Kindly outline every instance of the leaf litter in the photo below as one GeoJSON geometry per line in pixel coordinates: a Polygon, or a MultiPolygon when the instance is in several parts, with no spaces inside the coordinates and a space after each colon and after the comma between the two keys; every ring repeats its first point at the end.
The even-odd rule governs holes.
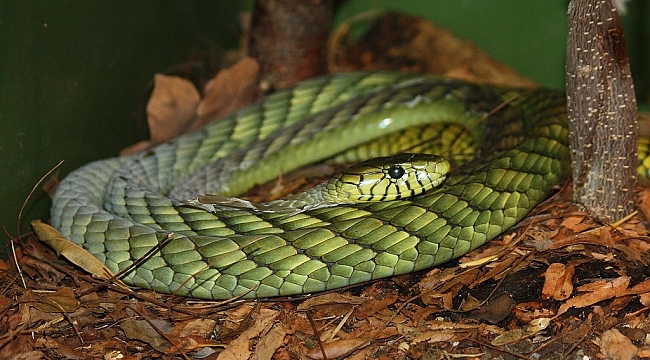
{"type": "MultiPolygon", "coordinates": [[[[207,359],[445,359],[598,358],[619,359],[650,358],[650,268],[650,240],[647,221],[642,214],[650,214],[650,191],[637,189],[640,213],[617,225],[599,224],[571,204],[571,189],[568,185],[503,236],[449,264],[430,270],[321,294],[262,300],[201,301],[125,287],[107,275],[101,267],[76,266],[57,256],[30,232],[15,253],[15,260],[24,273],[25,288],[11,262],[0,261],[0,358],[28,359],[87,358],[122,359],[162,358],[207,359]]],[[[252,196],[281,195],[320,181],[305,177],[302,171],[300,176],[289,176],[255,190],[252,196]]],[[[239,81],[245,85],[226,96],[254,97],[250,80],[238,78],[247,72],[236,68],[216,81],[239,81]]],[[[419,18],[392,14],[383,21],[411,25],[424,37],[437,33],[419,18]]],[[[193,127],[186,119],[193,110],[170,109],[169,114],[184,121],[171,135],[152,135],[153,143],[193,127]]],[[[68,257],[86,259],[86,253],[63,244],[68,257]]],[[[359,46],[366,67],[377,55],[359,46]]],[[[235,66],[254,67],[247,59],[235,66]]],[[[45,236],[59,242],[56,235],[45,236]]],[[[189,99],[197,106],[194,94],[189,99]]],[[[341,48],[337,54],[352,50],[341,48]]],[[[470,68],[460,71],[467,76],[470,68]]],[[[482,69],[500,67],[483,65],[482,69]]],[[[343,67],[338,57],[336,66],[343,67]]]]}

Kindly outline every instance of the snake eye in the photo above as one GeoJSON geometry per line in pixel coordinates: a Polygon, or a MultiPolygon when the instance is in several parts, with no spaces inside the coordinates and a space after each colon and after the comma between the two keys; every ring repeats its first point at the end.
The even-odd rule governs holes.
{"type": "Polygon", "coordinates": [[[405,171],[402,166],[398,165],[391,165],[387,172],[390,177],[394,179],[398,179],[402,177],[405,173],[405,171]]]}

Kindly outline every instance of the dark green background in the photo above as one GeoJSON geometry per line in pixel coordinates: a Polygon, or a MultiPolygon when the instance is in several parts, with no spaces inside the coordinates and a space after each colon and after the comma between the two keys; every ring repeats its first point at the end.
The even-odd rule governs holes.
{"type": "MultiPolygon", "coordinates": [[[[16,0],[0,2],[0,205],[0,224],[14,234],[17,215],[23,201],[36,181],[60,160],[67,160],[61,169],[63,175],[88,161],[115,155],[121,148],[147,137],[147,130],[133,119],[144,90],[154,73],[186,60],[194,49],[220,50],[236,47],[238,43],[238,11],[251,3],[225,0],[200,2],[181,1],[113,2],[60,1],[50,2],[16,0]]],[[[434,0],[353,0],[341,2],[335,19],[340,21],[355,13],[373,8],[391,8],[425,16],[489,51],[494,56],[541,84],[561,88],[564,83],[564,58],[566,35],[566,0],[434,0]]],[[[626,17],[626,31],[638,92],[645,95],[648,75],[647,62],[650,27],[644,19],[650,18],[650,10],[645,1],[633,1],[626,17]]],[[[23,232],[30,219],[47,219],[49,215],[49,199],[39,190],[29,204],[24,218],[23,232]]]]}

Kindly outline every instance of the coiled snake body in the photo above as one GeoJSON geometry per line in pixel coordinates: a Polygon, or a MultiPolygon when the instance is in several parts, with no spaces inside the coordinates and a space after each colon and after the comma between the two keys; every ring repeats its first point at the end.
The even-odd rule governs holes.
{"type": "Polygon", "coordinates": [[[52,223],[63,235],[84,247],[116,273],[127,267],[166,238],[170,241],[124,276],[124,282],[156,291],[206,299],[225,299],[237,296],[264,297],[310,293],[424,269],[441,264],[469,252],[513,226],[569,175],[568,136],[564,94],[549,89],[520,90],[470,84],[436,77],[388,73],[356,74],[325,77],[303,82],[290,90],[282,91],[198,131],[183,136],[135,156],[93,162],[71,173],[60,183],[53,202],[52,223]],[[441,187],[407,199],[359,204],[344,204],[292,213],[254,211],[216,206],[214,213],[185,203],[200,194],[238,195],[287,171],[327,159],[362,159],[387,153],[428,151],[430,142],[446,143],[463,153],[470,142],[468,135],[480,144],[476,159],[457,168],[441,187]],[[440,134],[432,142],[424,136],[440,130],[440,134]],[[468,130],[459,134],[451,124],[458,124],[468,130]]]}

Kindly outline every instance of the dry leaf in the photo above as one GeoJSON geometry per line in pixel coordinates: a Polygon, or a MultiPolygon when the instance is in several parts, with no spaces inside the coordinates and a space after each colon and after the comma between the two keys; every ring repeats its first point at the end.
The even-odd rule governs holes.
{"type": "Polygon", "coordinates": [[[634,345],[630,339],[626,337],[616,329],[611,329],[603,332],[599,342],[601,354],[607,359],[614,360],[630,360],[634,359],[639,349],[634,345]]]}
{"type": "Polygon", "coordinates": [[[530,336],[524,329],[514,329],[509,331],[494,338],[491,342],[492,345],[497,346],[501,346],[515,343],[521,340],[530,336]]]}
{"type": "Polygon", "coordinates": [[[245,330],[222,351],[217,358],[219,360],[244,360],[249,359],[251,355],[250,346],[250,340],[258,336],[270,326],[279,314],[279,311],[276,311],[268,309],[260,309],[259,316],[253,325],[245,330]]]}
{"type": "Polygon", "coordinates": [[[471,311],[468,315],[468,317],[483,320],[493,324],[495,324],[506,318],[510,314],[512,309],[516,302],[512,297],[506,294],[502,294],[495,297],[475,310],[471,311]]]}
{"type": "Polygon", "coordinates": [[[316,306],[320,305],[339,304],[348,304],[352,305],[361,304],[366,300],[360,297],[345,294],[337,293],[328,293],[326,294],[320,295],[309,299],[301,303],[297,308],[298,311],[304,311],[316,306]]]}
{"type": "Polygon", "coordinates": [[[550,325],[551,319],[549,318],[540,318],[532,320],[524,329],[514,329],[507,332],[496,337],[490,344],[497,346],[501,346],[515,343],[521,340],[532,336],[545,329],[550,325]]]}
{"type": "Polygon", "coordinates": [[[562,314],[572,307],[580,308],[592,305],[603,300],[615,297],[620,294],[624,294],[630,281],[630,278],[626,276],[621,276],[611,281],[601,280],[579,287],[578,291],[587,293],[571,298],[561,305],[558,311],[558,315],[562,314]]]}
{"type": "Polygon", "coordinates": [[[164,353],[169,349],[170,343],[157,331],[160,331],[166,334],[171,334],[172,330],[172,324],[164,320],[159,320],[155,319],[149,320],[151,324],[145,320],[136,320],[132,318],[129,318],[120,323],[120,328],[129,339],[134,339],[142,341],[150,345],[157,350],[164,353]],[[157,330],[153,327],[156,326],[157,330]]]}
{"type": "Polygon", "coordinates": [[[477,309],[483,304],[483,300],[478,299],[471,294],[468,294],[467,296],[462,302],[460,306],[459,310],[464,311],[469,311],[477,309]]]}
{"type": "Polygon", "coordinates": [[[639,298],[639,302],[645,306],[650,306],[650,293],[642,293],[639,298]]]}
{"type": "Polygon", "coordinates": [[[79,308],[80,304],[76,298],[73,290],[68,287],[63,287],[53,293],[36,293],[31,290],[26,291],[22,297],[21,302],[26,303],[44,312],[49,312],[56,313],[65,312],[70,313],[75,311],[79,308]]]}
{"type": "Polygon", "coordinates": [[[157,144],[164,142],[186,132],[189,125],[192,120],[196,115],[196,107],[200,100],[200,94],[191,81],[180,77],[157,74],[154,77],[154,87],[150,98],[147,105],[147,115],[151,140],[152,143],[157,144]]]}
{"type": "MultiPolygon", "coordinates": [[[[338,340],[327,343],[322,344],[327,359],[333,359],[344,355],[360,346],[366,343],[366,339],[358,338],[348,339],[338,340]]],[[[319,360],[324,359],[322,349],[317,345],[308,351],[307,356],[313,359],[319,360]]]]}
{"type": "Polygon", "coordinates": [[[38,347],[45,347],[51,350],[53,349],[63,358],[71,360],[84,359],[88,358],[70,346],[62,342],[57,341],[49,337],[45,337],[47,338],[37,340],[35,345],[38,347]]]}
{"type": "MultiPolygon", "coordinates": [[[[103,279],[108,279],[114,276],[111,270],[95,257],[80,246],[63,237],[58,231],[51,226],[46,224],[39,220],[33,220],[31,224],[38,238],[47,244],[55,250],[59,256],[62,255],[71,262],[93,275],[103,279]]],[[[118,285],[127,289],[129,288],[118,279],[113,280],[118,285]]]]}
{"type": "Polygon", "coordinates": [[[457,335],[457,331],[453,330],[440,331],[436,330],[437,331],[428,331],[420,334],[416,336],[412,339],[411,344],[416,344],[420,342],[425,341],[429,343],[444,342],[452,342],[457,335]]]}
{"type": "Polygon", "coordinates": [[[587,218],[583,215],[578,216],[571,216],[566,218],[561,222],[560,226],[570,229],[574,233],[580,233],[584,231],[593,227],[593,225],[582,222],[587,218]]]}
{"type": "Polygon", "coordinates": [[[639,239],[628,239],[627,242],[630,248],[634,249],[634,250],[640,254],[648,252],[650,252],[650,243],[647,242],[639,239]]]}
{"type": "Polygon", "coordinates": [[[388,306],[394,303],[398,300],[399,294],[397,290],[392,291],[385,289],[375,289],[375,294],[372,294],[369,301],[363,302],[360,306],[356,308],[354,312],[354,316],[358,319],[365,319],[369,317],[388,306]]]}
{"type": "Polygon", "coordinates": [[[560,263],[552,263],[547,269],[545,273],[545,280],[542,292],[542,298],[546,300],[552,298],[556,300],[561,301],[568,299],[572,295],[573,289],[572,278],[575,272],[575,267],[572,265],[567,266],[560,263]]]}
{"type": "MultiPolygon", "coordinates": [[[[218,74],[205,85],[203,100],[199,103],[196,109],[197,115],[205,120],[209,120],[204,115],[210,115],[209,119],[214,119],[222,117],[231,113],[252,102],[257,97],[257,80],[260,67],[258,63],[255,59],[249,57],[245,57],[229,68],[221,70],[218,74]]],[[[191,129],[198,129],[207,123],[200,120],[192,124],[191,129]]]]}
{"type": "Polygon", "coordinates": [[[180,337],[197,336],[206,336],[206,334],[210,334],[214,330],[217,323],[214,319],[202,319],[193,319],[189,321],[176,325],[175,332],[177,332],[180,337]]]}
{"type": "Polygon", "coordinates": [[[638,208],[639,208],[644,215],[646,219],[650,220],[650,189],[649,187],[645,187],[638,191],[637,193],[636,200],[638,208]]]}
{"type": "Polygon", "coordinates": [[[193,120],[196,116],[196,108],[200,100],[200,94],[192,82],[182,77],[159,74],[154,75],[154,88],[147,104],[147,118],[150,136],[150,140],[137,143],[126,148],[121,151],[120,155],[126,155],[135,153],[169,140],[188,131],[193,120]]]}
{"type": "Polygon", "coordinates": [[[274,326],[269,332],[260,339],[256,346],[253,354],[253,358],[260,360],[271,360],[271,359],[275,353],[283,344],[284,337],[286,336],[287,332],[284,326],[274,326]]]}

